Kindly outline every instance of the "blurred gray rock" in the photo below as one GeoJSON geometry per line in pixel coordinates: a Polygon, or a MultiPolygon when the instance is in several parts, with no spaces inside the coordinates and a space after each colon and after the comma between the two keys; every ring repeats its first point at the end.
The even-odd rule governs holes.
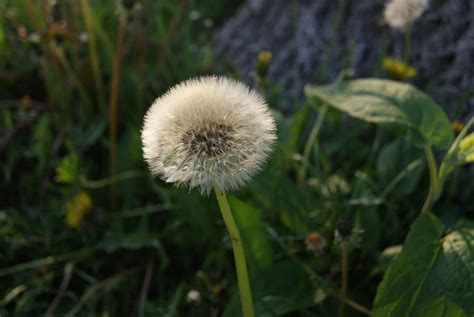
{"type": "MultiPolygon", "coordinates": [[[[250,0],[242,5],[236,14],[215,32],[214,45],[216,55],[221,60],[228,60],[234,64],[247,82],[252,83],[252,72],[255,67],[257,53],[262,50],[270,50],[274,55],[269,71],[270,77],[284,89],[285,94],[292,96],[301,96],[303,86],[307,83],[328,83],[334,80],[342,68],[352,68],[355,77],[386,76],[380,69],[380,64],[384,56],[388,55],[401,58],[403,54],[404,36],[401,32],[392,30],[381,21],[385,0],[360,0],[356,1],[344,0],[250,0]]],[[[419,73],[412,83],[426,91],[445,107],[452,119],[474,115],[474,0],[431,0],[429,9],[413,24],[412,38],[411,63],[419,73]]]]}

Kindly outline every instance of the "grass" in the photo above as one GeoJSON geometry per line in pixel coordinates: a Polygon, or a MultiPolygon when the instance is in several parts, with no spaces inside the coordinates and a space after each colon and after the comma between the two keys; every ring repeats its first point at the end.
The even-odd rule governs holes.
{"type": "MultiPolygon", "coordinates": [[[[193,76],[214,73],[219,62],[212,55],[212,32],[234,12],[240,1],[123,1],[138,3],[132,9],[96,1],[43,1],[19,0],[0,4],[0,316],[23,316],[43,314],[47,316],[236,316],[240,308],[230,242],[213,197],[202,197],[195,191],[171,187],[150,175],[142,158],[140,131],[144,112],[154,99],[175,83],[193,76]],[[93,204],[76,226],[68,226],[64,220],[79,192],[86,192],[93,204]],[[186,297],[192,289],[200,293],[199,301],[186,297]],[[210,28],[204,24],[204,19],[212,19],[214,26],[210,28]]],[[[257,316],[336,316],[339,311],[346,316],[369,316],[376,290],[386,268],[381,258],[385,248],[402,243],[427,194],[416,189],[429,187],[429,170],[423,163],[424,153],[401,142],[392,132],[354,120],[326,108],[315,110],[303,102],[291,115],[283,115],[276,106],[273,110],[278,126],[279,141],[269,162],[246,189],[230,194],[229,200],[243,237],[257,316]],[[316,231],[328,241],[328,247],[318,256],[306,248],[305,237],[316,231]],[[343,245],[344,258],[333,234],[341,228],[341,218],[347,220],[344,228],[348,235],[343,245]]],[[[472,203],[473,188],[466,173],[455,173],[447,187],[463,190],[447,190],[437,211],[439,217],[449,222],[454,214],[470,217],[465,207],[472,203]]],[[[273,100],[280,100],[281,89],[267,77],[257,79],[261,93],[273,100]]],[[[345,2],[341,2],[333,34],[340,29],[339,17],[345,9],[345,2]]],[[[325,56],[329,59],[331,46],[325,56]]]]}

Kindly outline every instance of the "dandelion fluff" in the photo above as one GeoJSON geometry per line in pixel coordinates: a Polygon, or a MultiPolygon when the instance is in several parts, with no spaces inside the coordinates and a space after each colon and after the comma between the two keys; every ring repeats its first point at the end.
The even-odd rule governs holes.
{"type": "Polygon", "coordinates": [[[209,193],[215,184],[223,191],[236,189],[248,181],[264,162],[276,138],[274,122],[262,97],[239,82],[223,77],[203,77],[186,81],[173,87],[162,96],[156,99],[146,113],[141,135],[144,157],[152,173],[158,175],[167,182],[179,185],[187,185],[191,188],[198,187],[202,193],[209,193]]]}
{"type": "Polygon", "coordinates": [[[392,28],[401,30],[405,29],[418,18],[424,13],[428,6],[428,0],[392,0],[385,6],[384,15],[384,19],[387,24],[392,28]]]}

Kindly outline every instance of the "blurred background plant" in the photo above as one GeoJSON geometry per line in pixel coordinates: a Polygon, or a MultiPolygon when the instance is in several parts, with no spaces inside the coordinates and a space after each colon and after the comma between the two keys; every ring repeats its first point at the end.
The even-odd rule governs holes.
{"type": "MultiPolygon", "coordinates": [[[[237,316],[239,309],[231,246],[213,198],[202,199],[198,192],[172,188],[150,176],[142,159],[140,136],[143,114],[154,99],[172,85],[193,76],[215,73],[219,63],[230,77],[244,77],[232,61],[216,59],[212,47],[213,33],[236,11],[241,1],[182,0],[105,2],[86,0],[63,1],[0,0],[0,315],[91,316],[237,316]]],[[[285,88],[273,82],[268,72],[276,61],[274,51],[257,51],[253,59],[253,83],[269,101],[278,124],[279,141],[268,165],[246,189],[232,195],[230,202],[246,242],[257,316],[337,316],[344,258],[348,267],[346,316],[367,316],[383,274],[399,252],[411,224],[418,215],[429,188],[429,176],[423,151],[400,139],[392,131],[348,117],[297,95],[289,96],[285,88]]],[[[470,174],[458,169],[451,172],[434,211],[445,224],[452,225],[461,217],[472,218],[474,190],[470,174]]],[[[408,80],[418,70],[386,59],[388,76],[408,80]]],[[[326,84],[329,77],[324,58],[318,70],[317,82],[326,84]]],[[[336,14],[331,33],[335,43],[340,22],[336,14]]],[[[462,131],[462,123],[451,117],[455,133],[462,131]]],[[[341,70],[341,79],[352,76],[349,68],[341,70]]],[[[329,59],[333,48],[328,44],[323,55],[329,59]]],[[[373,73],[385,75],[382,62],[373,73]]],[[[347,4],[343,0],[339,6],[342,13],[347,4]]]]}

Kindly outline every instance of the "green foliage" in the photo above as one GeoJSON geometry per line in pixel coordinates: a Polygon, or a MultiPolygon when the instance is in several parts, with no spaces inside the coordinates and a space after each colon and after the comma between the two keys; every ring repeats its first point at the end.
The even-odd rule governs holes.
{"type": "Polygon", "coordinates": [[[474,227],[472,223],[463,222],[443,237],[446,228],[433,214],[422,214],[414,223],[404,244],[402,251],[386,273],[383,280],[378,289],[374,304],[374,316],[427,316],[427,310],[435,312],[441,316],[471,316],[474,312],[474,306],[471,300],[474,292],[471,280],[474,269],[472,261],[474,246],[474,227]]]}
{"type": "Polygon", "coordinates": [[[72,183],[78,180],[78,157],[74,152],[63,158],[60,163],[56,170],[57,176],[56,174],[55,180],[60,183],[72,183]]]}
{"type": "Polygon", "coordinates": [[[257,265],[262,266],[269,266],[273,261],[273,252],[269,241],[267,235],[265,224],[262,220],[262,210],[254,208],[246,203],[233,197],[228,200],[237,223],[241,231],[245,241],[244,245],[246,246],[253,256],[257,265]]]}
{"type": "MultiPolygon", "coordinates": [[[[107,1],[0,1],[0,316],[59,316],[237,316],[240,309],[231,245],[214,196],[202,197],[199,192],[170,186],[151,176],[142,159],[140,131],[145,110],[152,101],[177,82],[194,76],[218,73],[223,62],[212,53],[212,34],[237,7],[239,0],[217,1],[127,1],[127,10],[107,1]],[[112,175],[109,154],[113,146],[108,108],[113,93],[112,78],[117,71],[116,52],[121,64],[117,96],[116,175],[112,175]],[[66,226],[68,208],[81,191],[91,197],[91,207],[75,228],[66,226]],[[125,21],[123,47],[117,44],[121,21],[125,21]],[[199,292],[199,300],[188,299],[191,290],[199,292]],[[114,187],[116,200],[111,199],[114,187]]],[[[327,86],[308,86],[304,103],[271,81],[271,66],[253,85],[267,98],[278,127],[278,140],[268,162],[246,187],[229,195],[231,207],[243,237],[258,316],[336,316],[342,281],[340,233],[346,235],[349,265],[346,316],[362,316],[372,309],[375,316],[471,316],[474,312],[472,287],[474,231],[472,221],[472,175],[456,168],[472,159],[472,140],[467,126],[454,141],[447,117],[432,99],[411,85],[380,79],[358,79],[327,86]],[[420,147],[437,146],[436,159],[451,145],[438,171],[439,185],[432,214],[418,215],[428,191],[429,176],[420,147]],[[407,135],[406,140],[386,131],[387,127],[407,135]],[[322,117],[320,127],[314,131],[316,121],[322,117]],[[303,165],[306,175],[299,177],[303,165]],[[281,112],[280,107],[294,112],[281,112]]],[[[325,63],[339,35],[336,27],[329,47],[321,64],[325,63]]],[[[328,78],[327,65],[321,65],[316,78],[328,78]]],[[[227,75],[241,77],[230,60],[227,75]]]]}
{"type": "Polygon", "coordinates": [[[407,132],[407,139],[416,146],[424,147],[432,144],[444,149],[450,146],[453,140],[453,134],[448,120],[442,109],[429,97],[411,85],[389,80],[375,79],[358,79],[332,85],[311,87],[307,86],[304,93],[311,98],[316,98],[329,105],[349,114],[354,117],[366,121],[381,124],[393,124],[403,127],[407,132]]]}
{"type": "MultiPolygon", "coordinates": [[[[305,312],[307,308],[313,304],[314,300],[315,289],[310,280],[310,275],[306,272],[302,271],[300,267],[291,262],[282,262],[255,273],[255,278],[252,279],[252,285],[256,316],[268,317],[273,316],[281,316],[290,312],[305,312]]],[[[223,313],[223,317],[231,317],[239,315],[240,308],[237,293],[230,301],[223,313]]]]}
{"type": "Polygon", "coordinates": [[[419,183],[423,170],[421,162],[422,156],[422,154],[420,150],[399,139],[385,145],[381,150],[377,159],[376,166],[377,175],[379,178],[382,186],[391,191],[398,197],[410,195],[416,188],[419,183]],[[409,169],[409,173],[400,174],[400,172],[407,168],[409,169]],[[412,164],[413,168],[408,167],[412,164]],[[398,182],[393,183],[394,179],[398,182]],[[419,165],[415,162],[420,162],[419,165]]]}

